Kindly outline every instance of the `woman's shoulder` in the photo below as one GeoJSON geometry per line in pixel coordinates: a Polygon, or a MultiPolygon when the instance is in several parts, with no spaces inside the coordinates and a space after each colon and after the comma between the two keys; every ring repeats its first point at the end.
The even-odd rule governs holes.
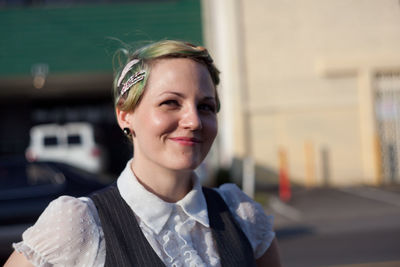
{"type": "Polygon", "coordinates": [[[90,256],[96,254],[94,250],[100,239],[100,232],[98,220],[94,217],[94,206],[90,199],[86,198],[77,198],[69,196],[61,196],[50,203],[40,216],[36,223],[22,234],[23,241],[14,245],[15,249],[24,254],[27,259],[36,265],[59,264],[68,266],[77,265],[92,260],[90,256]],[[82,258],[83,254],[87,258],[82,258]]]}
{"type": "Polygon", "coordinates": [[[273,229],[273,216],[267,215],[264,211],[264,207],[244,193],[237,185],[230,183],[224,184],[217,188],[214,188],[221,196],[224,200],[233,216],[238,223],[252,245],[256,258],[260,257],[267,250],[275,236],[273,229]]]}
{"type": "Polygon", "coordinates": [[[221,195],[233,215],[236,215],[250,222],[255,222],[256,219],[266,219],[264,220],[272,219],[271,217],[266,215],[263,207],[259,203],[255,201],[242,191],[236,184],[230,183],[226,183],[217,188],[213,188],[221,195]]]}
{"type": "Polygon", "coordinates": [[[237,205],[242,202],[254,202],[251,198],[242,191],[236,184],[230,183],[225,183],[216,188],[214,188],[223,198],[227,204],[229,206],[233,204],[237,205]]]}

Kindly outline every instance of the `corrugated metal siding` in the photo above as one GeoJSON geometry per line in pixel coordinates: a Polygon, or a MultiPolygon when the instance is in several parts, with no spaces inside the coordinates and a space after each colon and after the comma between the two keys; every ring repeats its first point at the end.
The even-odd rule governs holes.
{"type": "Polygon", "coordinates": [[[156,40],[168,38],[181,39],[198,43],[202,43],[202,35],[200,5],[200,0],[180,0],[178,1],[152,2],[144,2],[129,4],[110,4],[79,6],[71,8],[24,8],[0,9],[0,76],[13,75],[30,75],[32,65],[38,63],[47,63],[51,73],[72,73],[108,71],[112,69],[111,60],[113,53],[119,44],[106,38],[114,37],[128,43],[142,41],[156,40]]]}

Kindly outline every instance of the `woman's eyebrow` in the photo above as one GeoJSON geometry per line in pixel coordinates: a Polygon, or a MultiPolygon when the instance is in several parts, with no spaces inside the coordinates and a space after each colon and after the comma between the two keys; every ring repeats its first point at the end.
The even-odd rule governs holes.
{"type": "Polygon", "coordinates": [[[204,100],[209,101],[215,101],[215,97],[211,96],[206,96],[202,99],[204,100]]]}
{"type": "MultiPolygon", "coordinates": [[[[159,96],[161,96],[165,94],[172,94],[178,96],[182,98],[186,95],[180,92],[170,91],[164,91],[159,94],[159,96]]],[[[201,99],[203,100],[210,101],[215,101],[215,97],[213,96],[205,96],[201,99]]]]}
{"type": "Polygon", "coordinates": [[[180,93],[181,92],[169,91],[165,91],[163,92],[162,92],[158,95],[160,96],[166,94],[171,94],[176,95],[180,97],[184,97],[184,94],[180,93]]]}

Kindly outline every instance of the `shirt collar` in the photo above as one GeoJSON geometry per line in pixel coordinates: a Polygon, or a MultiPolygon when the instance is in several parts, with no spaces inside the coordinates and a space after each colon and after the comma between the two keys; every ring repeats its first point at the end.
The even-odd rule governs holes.
{"type": "Polygon", "coordinates": [[[209,222],[207,206],[200,181],[197,175],[194,175],[193,180],[193,187],[191,191],[183,198],[175,204],[179,205],[188,216],[207,227],[209,227],[209,222]]]}
{"type": "Polygon", "coordinates": [[[193,182],[193,189],[183,198],[175,203],[166,202],[147,190],[139,183],[131,169],[131,160],[130,160],[120,175],[117,181],[117,186],[122,197],[128,205],[143,222],[158,235],[167,222],[173,210],[175,205],[180,206],[185,213],[190,217],[207,227],[209,227],[209,221],[206,201],[202,191],[201,185],[197,175],[194,175],[193,182]]]}

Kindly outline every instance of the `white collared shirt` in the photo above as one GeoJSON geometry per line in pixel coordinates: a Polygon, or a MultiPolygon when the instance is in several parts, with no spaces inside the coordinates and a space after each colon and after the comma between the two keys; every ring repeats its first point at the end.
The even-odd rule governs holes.
{"type": "MultiPolygon", "coordinates": [[[[133,211],[140,227],[151,246],[166,266],[220,266],[220,261],[212,235],[209,223],[206,201],[198,178],[194,176],[192,190],[182,199],[175,203],[168,203],[148,191],[138,182],[133,173],[129,162],[116,182],[122,197],[133,211]]],[[[105,258],[105,244],[104,235],[96,209],[91,199],[63,196],[51,202],[35,224],[23,233],[23,241],[14,245],[15,249],[24,254],[26,258],[37,266],[104,266],[105,258]]],[[[225,201],[234,217],[238,222],[251,244],[256,258],[264,254],[275,235],[272,229],[272,217],[265,215],[262,207],[247,196],[236,186],[232,184],[225,184],[217,190],[225,201]]]]}

